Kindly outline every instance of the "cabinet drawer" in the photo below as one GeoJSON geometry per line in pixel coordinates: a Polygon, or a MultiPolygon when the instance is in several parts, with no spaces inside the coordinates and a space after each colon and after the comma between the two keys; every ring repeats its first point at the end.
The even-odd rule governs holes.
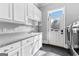
{"type": "Polygon", "coordinates": [[[34,37],[34,41],[35,43],[38,39],[39,41],[39,39],[38,35],[34,37]]]}
{"type": "Polygon", "coordinates": [[[16,42],[18,43],[14,43],[7,46],[5,46],[1,48],[0,49],[0,53],[7,53],[11,51],[20,47],[20,42],[16,42]]]}
{"type": "Polygon", "coordinates": [[[22,41],[22,45],[25,45],[26,44],[34,41],[34,38],[32,37],[30,38],[28,38],[22,41]]]}

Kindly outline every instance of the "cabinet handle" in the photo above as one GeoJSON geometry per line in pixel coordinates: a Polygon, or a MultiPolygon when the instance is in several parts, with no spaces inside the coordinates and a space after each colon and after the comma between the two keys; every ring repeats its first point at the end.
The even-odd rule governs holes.
{"type": "Polygon", "coordinates": [[[33,45],[33,43],[30,44],[33,45]]]}
{"type": "Polygon", "coordinates": [[[27,41],[27,43],[31,41],[27,40],[26,43],[27,41]]]}
{"type": "Polygon", "coordinates": [[[3,51],[6,52],[10,49],[6,49],[6,50],[3,51]]]}
{"type": "Polygon", "coordinates": [[[19,56],[19,52],[17,52],[17,56],[19,56]]]}
{"type": "MultiPolygon", "coordinates": [[[[4,52],[10,51],[9,50],[9,49],[5,49],[4,52]]],[[[12,49],[14,47],[9,48],[12,49]]]]}
{"type": "Polygon", "coordinates": [[[13,48],[12,46],[11,49],[13,48]]]}

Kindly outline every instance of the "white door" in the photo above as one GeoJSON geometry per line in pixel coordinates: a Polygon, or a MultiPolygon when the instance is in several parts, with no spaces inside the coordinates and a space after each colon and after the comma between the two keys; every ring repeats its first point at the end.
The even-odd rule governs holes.
{"type": "Polygon", "coordinates": [[[25,14],[24,16],[25,12],[25,4],[23,3],[14,3],[14,19],[15,21],[19,21],[24,22],[25,20],[24,21],[25,17],[24,19],[25,14]]]}
{"type": "Polygon", "coordinates": [[[50,31],[49,31],[49,44],[56,45],[56,46],[65,47],[65,18],[64,17],[65,17],[65,14],[64,14],[64,8],[61,8],[61,9],[57,9],[48,13],[52,13],[49,16],[51,16],[51,18],[49,17],[50,19],[49,20],[50,20],[49,22],[51,21],[52,22],[52,27],[50,28],[51,25],[51,23],[49,24],[50,25],[49,28],[50,28],[50,31]],[[52,28],[52,30],[51,29],[52,28]],[[54,12],[54,13],[53,12],[54,12]],[[51,20],[52,20],[52,21],[51,20]],[[55,23],[56,23],[56,24],[55,23]],[[54,25],[55,24],[55,25],[54,25]]]}
{"type": "Polygon", "coordinates": [[[56,45],[57,45],[57,39],[58,41],[57,37],[57,35],[58,37],[57,32],[53,31],[51,31],[49,35],[49,44],[56,45]]]}
{"type": "Polygon", "coordinates": [[[9,7],[10,7],[9,3],[0,3],[0,18],[5,19],[9,19],[9,14],[10,12],[9,7]]]}
{"type": "Polygon", "coordinates": [[[60,31],[59,29],[58,33],[59,39],[58,37],[59,43],[58,41],[59,46],[64,47],[66,47],[65,40],[65,24],[64,15],[65,14],[61,15],[60,20],[61,18],[60,23],[60,31]]]}

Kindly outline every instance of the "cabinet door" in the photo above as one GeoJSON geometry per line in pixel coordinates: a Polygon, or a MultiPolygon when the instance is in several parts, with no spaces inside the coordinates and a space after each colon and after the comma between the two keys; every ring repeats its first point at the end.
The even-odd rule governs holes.
{"type": "Polygon", "coordinates": [[[33,50],[32,52],[33,46],[33,42],[30,44],[28,44],[28,43],[22,47],[22,56],[32,56],[33,54],[33,50]]]}
{"type": "Polygon", "coordinates": [[[36,21],[40,21],[41,17],[41,12],[35,5],[34,10],[34,18],[36,21]]]}
{"type": "Polygon", "coordinates": [[[24,22],[24,16],[25,14],[24,15],[25,11],[24,13],[25,9],[25,4],[23,3],[14,3],[14,20],[24,22]]]}
{"type": "Polygon", "coordinates": [[[28,23],[28,16],[27,18],[28,14],[28,4],[26,2],[25,7],[25,19],[27,25],[28,23]]]}
{"type": "Polygon", "coordinates": [[[33,52],[33,56],[39,49],[39,36],[38,35],[34,37],[34,43],[33,52]]]}
{"type": "Polygon", "coordinates": [[[34,41],[34,46],[33,49],[34,47],[33,52],[33,56],[39,49],[39,43],[38,39],[35,43],[34,41]]]}
{"type": "Polygon", "coordinates": [[[0,18],[7,19],[9,19],[9,11],[10,13],[9,8],[9,4],[7,3],[0,3],[0,18]]]}
{"type": "Polygon", "coordinates": [[[39,15],[38,13],[39,17],[38,15],[39,19],[38,21],[41,21],[42,19],[42,15],[40,9],[39,11],[39,15]]]}
{"type": "Polygon", "coordinates": [[[34,11],[33,4],[32,3],[28,3],[28,17],[33,19],[35,17],[33,15],[34,11]]]}
{"type": "Polygon", "coordinates": [[[38,18],[38,10],[36,6],[34,6],[34,18],[37,22],[38,18]]]}
{"type": "Polygon", "coordinates": [[[39,9],[37,7],[37,21],[40,21],[40,14],[41,14],[39,9]]]}
{"type": "Polygon", "coordinates": [[[21,56],[21,51],[18,47],[18,49],[14,50],[13,51],[8,53],[8,56],[21,56]]]}
{"type": "Polygon", "coordinates": [[[39,37],[39,48],[43,47],[42,46],[42,34],[40,34],[39,37]]]}

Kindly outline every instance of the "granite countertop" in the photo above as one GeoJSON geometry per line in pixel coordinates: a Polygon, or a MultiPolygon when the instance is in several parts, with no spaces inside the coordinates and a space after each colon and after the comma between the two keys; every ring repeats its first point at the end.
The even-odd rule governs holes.
{"type": "Polygon", "coordinates": [[[2,47],[16,42],[21,41],[25,39],[27,39],[31,37],[33,37],[40,34],[41,33],[30,33],[28,34],[27,33],[23,34],[18,36],[20,37],[16,36],[17,37],[13,36],[15,37],[10,37],[10,34],[9,35],[8,39],[7,37],[6,39],[7,36],[4,37],[0,35],[0,47],[2,47]]]}

